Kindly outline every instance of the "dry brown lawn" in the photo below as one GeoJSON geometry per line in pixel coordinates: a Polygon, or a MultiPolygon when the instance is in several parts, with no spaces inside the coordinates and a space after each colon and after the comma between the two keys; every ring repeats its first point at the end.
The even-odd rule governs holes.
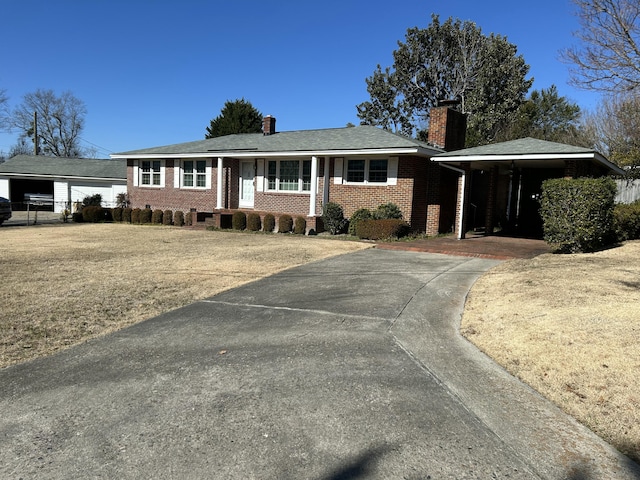
{"type": "Polygon", "coordinates": [[[558,255],[546,254],[530,260],[516,260],[502,263],[480,278],[468,296],[461,325],[462,334],[500,364],[620,450],[636,460],[640,460],[640,389],[638,378],[640,371],[640,241],[634,241],[617,248],[591,254],[558,255]]]}
{"type": "Polygon", "coordinates": [[[138,226],[119,224],[61,224],[52,226],[1,228],[0,234],[0,367],[48,354],[98,335],[104,334],[228,289],[294,266],[367,247],[362,243],[289,235],[246,234],[230,232],[217,232],[160,226],[138,226]]]}

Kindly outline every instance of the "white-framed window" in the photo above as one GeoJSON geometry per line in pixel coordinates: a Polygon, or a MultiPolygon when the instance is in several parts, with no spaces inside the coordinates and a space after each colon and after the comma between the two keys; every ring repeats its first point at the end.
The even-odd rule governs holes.
{"type": "Polygon", "coordinates": [[[164,166],[162,160],[141,160],[139,166],[139,186],[145,186],[160,187],[164,186],[163,177],[163,172],[164,166]]]}
{"type": "Polygon", "coordinates": [[[269,160],[267,163],[267,190],[271,191],[294,192],[309,192],[311,189],[311,160],[269,160]]]}
{"type": "Polygon", "coordinates": [[[207,188],[207,164],[206,160],[183,160],[182,177],[182,186],[189,188],[207,188]]]}
{"type": "Polygon", "coordinates": [[[388,176],[389,163],[387,159],[346,159],[346,179],[347,183],[382,184],[387,184],[389,175],[388,176]]]}

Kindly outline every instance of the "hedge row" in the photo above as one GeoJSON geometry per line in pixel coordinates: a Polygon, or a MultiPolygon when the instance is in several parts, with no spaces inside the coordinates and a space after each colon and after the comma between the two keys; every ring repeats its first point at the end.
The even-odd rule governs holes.
{"type": "MultiPolygon", "coordinates": [[[[92,223],[110,221],[139,224],[157,224],[181,226],[185,225],[185,215],[182,211],[162,210],[157,210],[134,208],[135,209],[118,207],[111,209],[93,205],[83,207],[81,212],[77,212],[72,215],[73,222],[87,222],[92,223]]],[[[188,213],[189,218],[190,220],[190,213],[188,213]]]]}
{"type": "MultiPolygon", "coordinates": [[[[276,225],[274,214],[266,214],[262,221],[258,213],[251,213],[247,214],[241,211],[236,211],[232,216],[232,229],[239,230],[274,232],[276,225]]],[[[288,214],[279,215],[278,222],[278,233],[291,233],[304,235],[306,232],[306,219],[302,217],[296,217],[295,220],[288,214]]]]}

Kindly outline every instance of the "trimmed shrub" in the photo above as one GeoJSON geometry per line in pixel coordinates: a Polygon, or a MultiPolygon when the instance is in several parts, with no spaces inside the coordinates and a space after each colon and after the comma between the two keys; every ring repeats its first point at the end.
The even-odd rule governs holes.
{"type": "Polygon", "coordinates": [[[82,212],[82,217],[84,222],[94,223],[101,222],[105,221],[105,211],[102,207],[93,205],[89,206],[83,207],[82,212]]]}
{"type": "Polygon", "coordinates": [[[263,225],[263,230],[266,232],[273,232],[275,228],[275,216],[269,213],[264,216],[263,225]]]}
{"type": "Polygon", "coordinates": [[[323,207],[322,221],[326,229],[333,235],[342,233],[346,227],[348,222],[344,217],[343,208],[338,204],[334,202],[328,202],[323,207]]]}
{"type": "Polygon", "coordinates": [[[352,236],[356,236],[356,226],[361,220],[365,220],[373,218],[373,216],[370,210],[366,208],[362,208],[355,211],[350,218],[349,221],[348,233],[352,236]]]}
{"type": "Polygon", "coordinates": [[[630,204],[619,204],[615,205],[613,213],[613,227],[618,241],[622,241],[640,239],[640,199],[630,204]]]}
{"type": "Polygon", "coordinates": [[[190,212],[187,212],[184,216],[185,225],[190,226],[193,224],[193,218],[195,214],[195,212],[190,212]]]}
{"type": "Polygon", "coordinates": [[[362,239],[378,240],[398,238],[404,237],[409,233],[410,229],[409,225],[405,222],[399,219],[365,219],[357,222],[356,233],[357,236],[362,239]]]}
{"type": "Polygon", "coordinates": [[[603,247],[614,240],[613,223],[613,215],[616,186],[612,178],[551,179],[543,182],[540,212],[543,222],[544,240],[560,253],[570,253],[591,252],[603,247]]]}
{"type": "Polygon", "coordinates": [[[139,208],[135,208],[131,210],[131,223],[136,224],[140,224],[141,222],[141,209],[139,208]]]}
{"type": "Polygon", "coordinates": [[[261,227],[261,222],[260,215],[252,212],[247,215],[246,226],[247,230],[252,231],[260,231],[261,227]]]}
{"type": "Polygon", "coordinates": [[[163,220],[163,211],[159,209],[156,209],[152,211],[151,223],[156,224],[162,224],[163,220]]]}
{"type": "Polygon", "coordinates": [[[146,208],[141,210],[140,215],[140,223],[143,224],[148,224],[152,222],[152,211],[150,208],[146,208]]]}
{"type": "Polygon", "coordinates": [[[82,212],[73,212],[72,215],[72,221],[76,223],[82,223],[83,221],[83,217],[82,212]]]}
{"type": "Polygon", "coordinates": [[[241,211],[237,211],[233,213],[232,218],[232,229],[235,230],[245,230],[246,228],[247,222],[247,218],[245,213],[241,211]]]}
{"type": "Polygon", "coordinates": [[[169,209],[163,211],[163,219],[162,223],[165,225],[171,225],[173,221],[173,211],[169,209]]]}
{"type": "Polygon", "coordinates": [[[185,225],[185,219],[184,212],[179,210],[174,213],[173,225],[181,227],[185,225]]]}
{"type": "Polygon", "coordinates": [[[373,213],[373,218],[378,219],[402,219],[403,217],[402,212],[396,204],[389,202],[391,203],[383,204],[379,205],[373,213]]]}
{"type": "Polygon", "coordinates": [[[126,223],[131,223],[132,221],[132,209],[127,207],[122,209],[122,221],[126,223]]]}
{"type": "Polygon", "coordinates": [[[293,233],[295,234],[304,235],[306,232],[306,219],[303,217],[297,216],[299,217],[296,217],[294,222],[293,233]]]}
{"type": "Polygon", "coordinates": [[[115,222],[122,222],[123,218],[123,208],[119,207],[117,207],[112,209],[112,217],[115,222]]]}
{"type": "Polygon", "coordinates": [[[279,217],[278,222],[278,233],[287,233],[291,232],[293,225],[293,220],[291,216],[287,214],[284,214],[279,217]]]}
{"type": "Polygon", "coordinates": [[[101,206],[102,202],[102,199],[101,194],[93,194],[95,195],[83,197],[82,205],[83,207],[92,206],[101,206]]]}

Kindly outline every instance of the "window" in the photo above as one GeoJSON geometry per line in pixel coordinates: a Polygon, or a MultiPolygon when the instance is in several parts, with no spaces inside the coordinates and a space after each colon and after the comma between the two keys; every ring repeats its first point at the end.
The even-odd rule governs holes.
{"type": "Polygon", "coordinates": [[[388,160],[384,159],[374,159],[370,160],[360,159],[351,159],[347,161],[347,174],[346,176],[347,182],[360,183],[386,183],[388,179],[388,160]]]}
{"type": "Polygon", "coordinates": [[[183,164],[183,178],[182,185],[185,187],[189,187],[206,188],[206,160],[201,160],[193,161],[189,160],[185,160],[183,164]]]}
{"type": "Polygon", "coordinates": [[[153,160],[151,161],[141,161],[141,171],[140,184],[148,186],[161,186],[161,160],[153,160]]]}
{"type": "Polygon", "coordinates": [[[274,191],[305,192],[311,190],[311,160],[269,160],[267,167],[267,189],[274,191]]]}

